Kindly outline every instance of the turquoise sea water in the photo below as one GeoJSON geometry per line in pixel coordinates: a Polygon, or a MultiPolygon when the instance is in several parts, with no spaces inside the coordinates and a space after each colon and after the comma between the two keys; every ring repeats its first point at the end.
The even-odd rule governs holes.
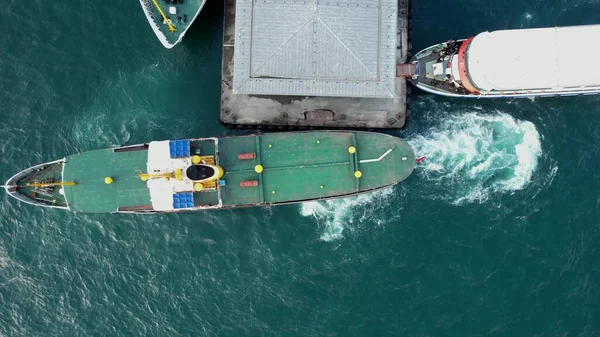
{"type": "MultiPolygon", "coordinates": [[[[407,139],[426,159],[408,180],[396,187],[368,195],[329,202],[227,211],[150,216],[116,215],[86,215],[39,209],[0,196],[0,336],[551,336],[600,336],[600,96],[528,100],[451,100],[415,92],[408,128],[394,133],[407,139]]],[[[75,152],[158,139],[236,134],[218,125],[222,2],[210,1],[180,46],[166,51],[151,33],[137,1],[5,1],[0,12],[1,41],[0,56],[1,180],[21,169],[75,152]]],[[[600,23],[600,1],[471,1],[445,2],[435,0],[414,2],[413,49],[494,29],[600,23]]],[[[596,65],[578,65],[574,51],[574,72],[596,65]]]]}

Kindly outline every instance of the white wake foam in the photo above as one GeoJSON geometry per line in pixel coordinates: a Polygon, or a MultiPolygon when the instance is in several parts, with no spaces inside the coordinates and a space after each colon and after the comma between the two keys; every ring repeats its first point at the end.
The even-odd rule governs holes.
{"type": "Polygon", "coordinates": [[[371,224],[379,225],[383,222],[373,215],[387,205],[394,188],[387,188],[382,190],[347,198],[337,199],[321,202],[308,202],[301,204],[301,215],[306,217],[311,216],[315,218],[323,230],[320,238],[325,241],[332,241],[343,237],[343,232],[347,230],[352,231],[357,230],[364,223],[368,221],[371,224]]]}
{"type": "MultiPolygon", "coordinates": [[[[542,152],[540,136],[534,124],[528,121],[518,120],[505,113],[487,114],[470,112],[456,115],[443,115],[442,119],[436,118],[436,123],[423,134],[409,137],[408,141],[413,147],[417,156],[426,156],[425,160],[417,166],[416,174],[423,178],[418,191],[412,191],[433,199],[442,199],[454,204],[460,204],[486,201],[492,196],[524,189],[531,181],[542,152]]],[[[354,231],[360,228],[362,223],[380,224],[388,220],[381,218],[382,210],[389,205],[394,188],[350,198],[346,198],[323,202],[312,202],[301,204],[301,215],[314,217],[323,228],[321,239],[325,241],[340,239],[346,231],[354,231]]]]}
{"type": "Polygon", "coordinates": [[[426,156],[425,161],[420,164],[417,171],[428,180],[436,183],[444,192],[436,191],[438,197],[450,199],[455,205],[467,202],[482,202],[488,199],[492,192],[510,192],[522,189],[530,182],[542,152],[540,136],[534,124],[528,121],[517,120],[505,113],[486,115],[478,113],[465,113],[465,114],[445,116],[439,125],[433,127],[426,134],[412,137],[409,141],[418,156],[426,156]]]}

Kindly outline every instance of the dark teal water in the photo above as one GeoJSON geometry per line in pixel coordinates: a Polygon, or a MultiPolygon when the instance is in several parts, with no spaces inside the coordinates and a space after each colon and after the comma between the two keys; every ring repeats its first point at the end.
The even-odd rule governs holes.
{"type": "MultiPolygon", "coordinates": [[[[596,336],[600,335],[600,96],[509,101],[453,100],[420,93],[414,97],[410,125],[396,134],[408,139],[426,160],[404,184],[378,193],[326,203],[160,216],[84,215],[29,207],[4,196],[0,199],[0,337],[11,336],[596,336]]],[[[181,45],[172,50],[163,49],[150,30],[137,1],[6,0],[0,11],[0,56],[1,180],[26,167],[76,152],[158,139],[234,134],[218,125],[222,3],[211,0],[181,45]]],[[[414,3],[413,45],[416,50],[447,39],[466,37],[488,29],[600,23],[599,1],[432,1],[414,3]]],[[[574,57],[573,71],[584,71],[589,65],[578,64],[574,57]]]]}

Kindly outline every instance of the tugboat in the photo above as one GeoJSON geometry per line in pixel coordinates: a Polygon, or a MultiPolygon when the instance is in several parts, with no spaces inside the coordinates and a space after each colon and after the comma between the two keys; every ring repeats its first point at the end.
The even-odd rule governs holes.
{"type": "Polygon", "coordinates": [[[80,153],[62,159],[31,167],[16,174],[7,181],[4,187],[9,195],[27,204],[80,212],[103,213],[162,213],[283,204],[350,196],[383,188],[401,182],[412,173],[416,160],[411,146],[402,139],[381,133],[333,131],[313,131],[309,132],[292,132],[216,138],[203,138],[159,141],[80,153]]]}
{"type": "Polygon", "coordinates": [[[415,69],[414,75],[408,79],[420,89],[431,93],[453,97],[474,97],[479,98],[506,97],[566,96],[596,94],[600,93],[600,67],[593,66],[597,61],[597,56],[600,52],[600,25],[549,28],[504,30],[481,33],[474,37],[462,40],[452,40],[429,47],[416,54],[409,62],[415,69]]]}
{"type": "Polygon", "coordinates": [[[163,46],[169,49],[180,43],[185,34],[201,11],[206,1],[207,0],[139,0],[145,15],[153,31],[163,46]]]}

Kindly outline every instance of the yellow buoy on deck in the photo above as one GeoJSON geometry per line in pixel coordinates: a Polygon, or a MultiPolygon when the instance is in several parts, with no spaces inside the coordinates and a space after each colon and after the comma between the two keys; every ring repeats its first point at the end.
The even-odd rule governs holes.
{"type": "Polygon", "coordinates": [[[197,192],[201,191],[205,188],[204,187],[201,183],[195,183],[194,186],[194,190],[197,192]]]}
{"type": "Polygon", "coordinates": [[[352,154],[354,154],[356,152],[356,148],[354,146],[350,146],[348,149],[348,152],[352,154]]]}
{"type": "Polygon", "coordinates": [[[362,172],[358,170],[356,171],[355,171],[354,175],[356,178],[360,178],[362,176],[362,172]]]}
{"type": "Polygon", "coordinates": [[[193,155],[195,156],[192,156],[192,163],[195,164],[199,164],[201,160],[201,157],[197,155],[193,155]]]}
{"type": "Polygon", "coordinates": [[[105,177],[104,181],[106,185],[107,184],[108,185],[113,183],[114,181],[112,177],[105,177]]]}
{"type": "Polygon", "coordinates": [[[255,171],[256,173],[260,173],[264,170],[263,169],[262,165],[258,164],[260,165],[256,165],[255,167],[255,171]]]}

